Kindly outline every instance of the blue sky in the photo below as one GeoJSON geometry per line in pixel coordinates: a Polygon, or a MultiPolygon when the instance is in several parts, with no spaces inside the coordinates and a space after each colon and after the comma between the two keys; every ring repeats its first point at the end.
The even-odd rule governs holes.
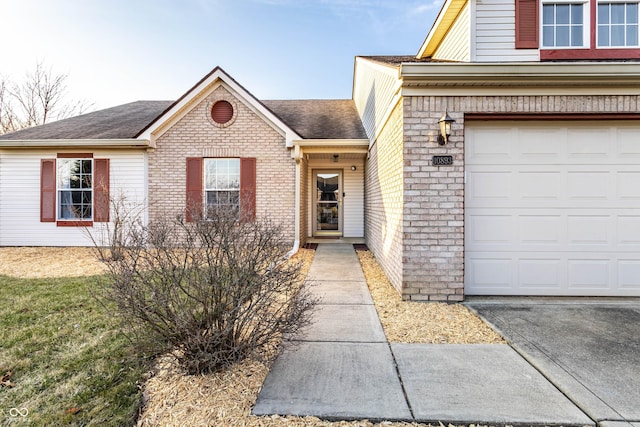
{"type": "Polygon", "coordinates": [[[40,61],[53,69],[54,73],[69,75],[67,82],[69,97],[94,101],[94,110],[142,99],[176,99],[216,66],[221,66],[259,99],[351,98],[354,55],[416,55],[444,0],[57,0],[0,0],[2,51],[0,55],[0,76],[18,81],[40,61]]]}

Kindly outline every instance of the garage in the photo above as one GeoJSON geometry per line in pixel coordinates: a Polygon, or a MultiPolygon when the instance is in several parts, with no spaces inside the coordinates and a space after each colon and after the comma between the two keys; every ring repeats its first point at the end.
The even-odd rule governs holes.
{"type": "Polygon", "coordinates": [[[465,125],[465,295],[631,296],[640,296],[640,126],[637,121],[467,121],[465,125]]]}

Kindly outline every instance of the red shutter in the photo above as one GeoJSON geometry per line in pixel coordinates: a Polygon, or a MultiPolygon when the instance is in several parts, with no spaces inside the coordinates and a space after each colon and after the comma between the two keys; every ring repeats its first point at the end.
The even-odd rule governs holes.
{"type": "Polygon", "coordinates": [[[240,158],[240,199],[241,221],[247,221],[249,222],[255,220],[256,212],[256,158],[240,158]]]}
{"type": "Polygon", "coordinates": [[[93,217],[95,222],[108,222],[110,218],[110,163],[109,159],[94,159],[94,213],[93,217]]]}
{"type": "Polygon", "coordinates": [[[516,49],[533,49],[538,48],[538,33],[539,29],[538,18],[538,0],[515,0],[515,45],[516,49]]]}
{"type": "Polygon", "coordinates": [[[202,215],[203,185],[203,158],[186,158],[186,220],[190,221],[202,215]]]}
{"type": "Polygon", "coordinates": [[[41,159],[41,183],[40,206],[40,222],[56,222],[56,159],[41,159]]]}

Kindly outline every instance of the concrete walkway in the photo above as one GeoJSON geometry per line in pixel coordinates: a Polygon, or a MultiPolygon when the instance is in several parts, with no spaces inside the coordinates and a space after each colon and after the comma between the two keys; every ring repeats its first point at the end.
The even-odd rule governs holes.
{"type": "Polygon", "coordinates": [[[593,421],[586,416],[536,370],[507,345],[461,345],[389,344],[386,340],[356,255],[351,245],[337,244],[320,244],[317,250],[308,276],[314,283],[313,291],[322,297],[322,302],[315,315],[315,324],[295,339],[299,344],[295,349],[285,352],[277,359],[264,384],[253,411],[257,415],[310,415],[330,420],[368,419],[465,424],[594,425],[593,421]]]}

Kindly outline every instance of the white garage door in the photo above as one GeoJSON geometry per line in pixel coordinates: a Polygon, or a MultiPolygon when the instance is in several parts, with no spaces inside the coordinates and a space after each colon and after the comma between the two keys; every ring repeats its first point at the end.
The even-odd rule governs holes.
{"type": "Polygon", "coordinates": [[[471,295],[640,296],[640,125],[623,122],[502,122],[497,125],[483,122],[467,122],[465,141],[466,181],[465,192],[465,294],[471,295]]]}

